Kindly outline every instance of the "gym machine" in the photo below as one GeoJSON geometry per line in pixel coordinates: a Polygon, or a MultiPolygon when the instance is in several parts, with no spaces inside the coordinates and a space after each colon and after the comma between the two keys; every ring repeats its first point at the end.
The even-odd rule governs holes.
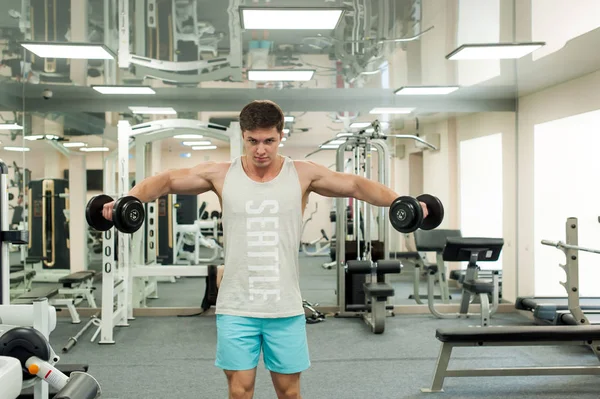
{"type": "MultiPolygon", "coordinates": [[[[463,238],[459,230],[445,230],[441,229],[430,231],[419,230],[414,232],[414,239],[417,252],[427,252],[431,251],[436,253],[436,263],[431,265],[423,266],[427,273],[427,296],[429,311],[438,318],[466,318],[477,316],[481,316],[481,326],[488,327],[490,318],[496,313],[499,303],[499,294],[498,271],[492,270],[491,281],[479,277],[480,267],[477,262],[493,262],[498,260],[504,243],[502,239],[490,238],[463,238]],[[434,294],[436,281],[439,285],[442,301],[448,304],[449,292],[445,262],[467,261],[468,263],[462,283],[461,303],[459,313],[443,313],[437,309],[434,294]],[[476,302],[482,307],[480,313],[468,313],[469,305],[476,302]],[[489,301],[490,296],[492,300],[491,309],[489,301]]],[[[419,294],[418,290],[419,286],[417,277],[415,277],[415,295],[419,294]]]]}
{"type": "Polygon", "coordinates": [[[28,261],[35,261],[37,265],[42,264],[36,270],[34,281],[57,282],[60,278],[70,274],[70,253],[68,215],[64,212],[69,210],[68,187],[68,181],[61,179],[44,179],[29,182],[29,208],[28,223],[30,240],[28,244],[28,261]]]}
{"type": "Polygon", "coordinates": [[[158,264],[156,260],[156,236],[157,202],[145,204],[126,196],[130,188],[128,163],[130,148],[134,148],[136,155],[136,181],[142,181],[146,176],[146,146],[154,141],[169,138],[179,134],[201,134],[225,141],[229,141],[232,159],[241,155],[241,133],[238,123],[232,123],[229,128],[196,120],[174,119],[163,119],[132,126],[124,120],[118,122],[118,147],[116,164],[111,156],[107,157],[105,168],[105,190],[118,198],[113,211],[113,224],[100,216],[103,203],[114,200],[110,197],[89,202],[86,211],[86,218],[89,225],[95,229],[103,232],[102,312],[100,326],[100,344],[114,344],[114,327],[119,326],[127,326],[129,320],[133,320],[133,309],[145,306],[145,299],[148,293],[156,288],[146,285],[149,278],[185,276],[208,277],[209,266],[203,265],[186,266],[158,264]],[[141,229],[146,220],[147,229],[141,229]],[[118,181],[118,187],[114,187],[114,180],[118,181]],[[115,234],[119,238],[115,246],[115,234]],[[118,179],[114,179],[115,173],[118,179]]]}
{"type": "MultiPolygon", "coordinates": [[[[321,237],[318,238],[309,242],[301,242],[302,251],[305,255],[310,257],[319,256],[329,256],[331,250],[330,248],[331,244],[329,238],[323,229],[321,229],[321,237]]],[[[314,211],[309,215],[309,218],[304,221],[302,231],[301,238],[303,235],[307,225],[312,219],[314,215],[318,210],[318,203],[316,203],[314,211]]]]}
{"type": "Polygon", "coordinates": [[[443,383],[447,377],[481,377],[504,376],[508,377],[521,376],[529,378],[533,376],[582,375],[600,375],[600,365],[557,366],[554,361],[552,366],[480,368],[472,369],[448,369],[452,352],[455,347],[467,347],[548,346],[588,346],[600,361],[600,326],[590,324],[587,316],[583,310],[579,300],[578,250],[600,254],[600,250],[581,247],[577,246],[577,218],[568,218],[566,224],[566,243],[542,240],[542,244],[556,247],[564,252],[567,260],[566,264],[560,266],[566,271],[566,281],[561,283],[568,295],[568,309],[574,326],[561,325],[500,327],[493,326],[485,328],[445,328],[436,330],[436,337],[442,344],[431,387],[422,389],[421,392],[443,392],[443,383]]]}
{"type": "Polygon", "coordinates": [[[0,388],[2,392],[2,398],[16,398],[23,389],[32,388],[34,399],[47,399],[49,394],[47,382],[59,393],[54,398],[61,399],[92,399],[100,396],[100,386],[94,378],[80,369],[88,366],[74,368],[80,370],[67,375],[54,366],[60,359],[52,349],[48,342],[48,337],[56,326],[56,309],[50,305],[47,298],[36,299],[29,305],[10,305],[9,276],[10,271],[9,252],[9,245],[26,245],[28,241],[28,231],[23,230],[9,231],[7,181],[8,167],[0,160],[0,310],[0,388]]]}
{"type": "MultiPolygon", "coordinates": [[[[443,206],[437,198],[429,195],[424,195],[417,198],[403,196],[396,199],[389,209],[389,218],[384,207],[380,207],[376,219],[377,226],[373,228],[371,205],[353,198],[351,207],[354,235],[351,240],[343,239],[348,237],[345,198],[336,198],[336,248],[338,311],[335,317],[361,317],[376,335],[385,331],[385,320],[387,316],[393,316],[393,305],[390,300],[394,295],[394,289],[386,280],[386,276],[391,273],[401,273],[401,263],[396,260],[385,260],[389,252],[389,241],[390,225],[398,231],[406,233],[419,229],[433,229],[439,226],[443,219],[443,206]],[[419,201],[427,203],[429,215],[425,220],[419,201]],[[360,221],[364,214],[364,234],[361,234],[360,221]]],[[[389,169],[390,171],[389,152],[385,139],[389,136],[382,134],[380,123],[376,121],[368,128],[342,138],[337,150],[336,167],[337,171],[344,171],[346,151],[351,151],[352,169],[354,173],[368,179],[372,179],[372,167],[371,162],[373,151],[377,151],[378,171],[377,182],[390,187],[389,169]]],[[[420,141],[424,141],[416,136],[397,135],[393,137],[410,138],[420,141]]]]}
{"type": "Polygon", "coordinates": [[[579,260],[578,251],[600,254],[600,250],[578,246],[578,218],[568,218],[565,225],[566,231],[566,242],[542,240],[542,245],[556,247],[565,254],[565,264],[558,265],[565,271],[566,281],[561,283],[567,292],[567,298],[519,297],[515,304],[516,309],[532,311],[535,319],[540,324],[563,325],[577,325],[600,324],[600,298],[590,298],[580,297],[579,280],[579,260]]]}

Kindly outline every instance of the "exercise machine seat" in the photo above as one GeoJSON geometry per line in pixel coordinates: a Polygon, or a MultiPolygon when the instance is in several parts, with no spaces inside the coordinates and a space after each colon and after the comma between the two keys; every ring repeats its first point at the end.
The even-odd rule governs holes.
{"type": "Polygon", "coordinates": [[[436,330],[436,337],[440,342],[457,343],[524,342],[537,342],[541,341],[545,342],[560,341],[589,341],[600,340],[600,326],[590,325],[581,325],[579,326],[508,326],[496,327],[492,326],[481,328],[468,327],[448,329],[444,328],[436,330]]]}
{"type": "Polygon", "coordinates": [[[81,271],[74,273],[70,274],[59,279],[58,282],[62,284],[66,287],[72,284],[82,283],[82,282],[95,276],[95,271],[81,271]]]}
{"type": "Polygon", "coordinates": [[[365,293],[366,294],[371,297],[382,298],[386,298],[394,295],[395,292],[393,287],[387,283],[377,282],[372,282],[370,283],[364,283],[363,286],[365,293]]]}
{"type": "Polygon", "coordinates": [[[463,289],[475,294],[492,294],[494,290],[494,286],[493,283],[483,280],[473,280],[469,281],[463,281],[463,289]]]}
{"type": "Polygon", "coordinates": [[[394,256],[398,259],[408,260],[409,259],[414,259],[418,260],[422,257],[421,256],[419,252],[396,252],[394,256]]]}

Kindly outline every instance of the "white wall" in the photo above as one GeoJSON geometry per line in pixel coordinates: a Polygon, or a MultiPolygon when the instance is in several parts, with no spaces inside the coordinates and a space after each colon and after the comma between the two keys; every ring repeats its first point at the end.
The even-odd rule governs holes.
{"type": "MultiPolygon", "coordinates": [[[[518,229],[519,233],[518,276],[518,293],[522,296],[535,294],[534,248],[541,244],[535,241],[534,232],[534,221],[532,216],[534,212],[534,129],[535,125],[568,117],[600,109],[600,93],[597,89],[600,85],[600,70],[593,73],[520,98],[518,127],[519,131],[518,156],[519,173],[518,180],[518,204],[519,208],[518,229]]],[[[565,131],[565,139],[569,140],[569,132],[565,131]]],[[[557,186],[565,182],[557,181],[557,186]]],[[[557,265],[548,265],[549,268],[557,265]]]]}

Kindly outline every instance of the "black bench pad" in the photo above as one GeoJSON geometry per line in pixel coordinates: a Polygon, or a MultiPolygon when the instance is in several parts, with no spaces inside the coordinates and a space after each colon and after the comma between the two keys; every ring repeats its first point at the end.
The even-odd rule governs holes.
{"type": "Polygon", "coordinates": [[[59,289],[55,287],[50,288],[42,287],[37,287],[26,293],[20,296],[16,299],[10,302],[13,304],[32,304],[35,299],[42,298],[47,297],[45,298],[50,298],[55,296],[59,294],[59,289]]]}
{"type": "Polygon", "coordinates": [[[442,342],[455,343],[474,343],[481,342],[486,343],[534,342],[579,341],[600,340],[600,326],[592,325],[583,325],[581,326],[530,326],[496,327],[492,326],[483,328],[479,327],[458,328],[450,329],[443,328],[436,330],[436,338],[442,342]]]}
{"type": "Polygon", "coordinates": [[[68,284],[79,283],[91,278],[95,277],[95,271],[87,270],[89,271],[82,271],[70,274],[61,278],[60,278],[58,282],[62,284],[68,284]]]}
{"type": "Polygon", "coordinates": [[[421,257],[419,252],[397,252],[394,256],[398,259],[420,259],[421,257]]]}
{"type": "Polygon", "coordinates": [[[489,294],[493,293],[494,284],[484,280],[473,280],[469,281],[463,281],[463,289],[473,293],[479,294],[480,293],[489,294]]]}
{"type": "Polygon", "coordinates": [[[366,295],[373,297],[387,297],[394,296],[394,288],[390,285],[386,283],[375,282],[371,283],[364,283],[363,286],[366,295]]]}
{"type": "Polygon", "coordinates": [[[26,271],[10,272],[10,282],[11,284],[23,282],[27,279],[33,278],[36,274],[36,272],[32,270],[31,270],[26,271]]]}

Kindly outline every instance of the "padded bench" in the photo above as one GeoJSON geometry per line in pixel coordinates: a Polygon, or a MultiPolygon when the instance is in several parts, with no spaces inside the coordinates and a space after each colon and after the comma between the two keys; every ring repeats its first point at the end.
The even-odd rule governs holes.
{"type": "Polygon", "coordinates": [[[463,289],[468,291],[474,294],[492,294],[494,290],[494,284],[485,280],[472,280],[470,281],[463,281],[463,289]]]}
{"type": "Polygon", "coordinates": [[[363,283],[363,287],[365,294],[369,297],[374,298],[378,301],[386,301],[388,297],[395,295],[394,289],[391,285],[381,282],[372,282],[370,283],[363,283]]]}
{"type": "Polygon", "coordinates": [[[48,298],[49,301],[59,293],[59,289],[55,287],[37,287],[21,295],[10,303],[13,304],[33,304],[34,300],[41,298],[48,298]]]}
{"type": "Polygon", "coordinates": [[[14,272],[11,266],[11,271],[9,275],[10,285],[10,295],[11,299],[16,298],[22,295],[31,290],[33,281],[33,277],[37,274],[34,270],[24,270],[22,269],[14,272]]]}
{"type": "Polygon", "coordinates": [[[497,327],[493,326],[484,328],[471,327],[467,328],[444,328],[436,330],[436,337],[442,344],[431,388],[424,388],[421,392],[443,392],[443,385],[445,377],[481,377],[504,376],[535,376],[576,375],[600,375],[600,366],[587,366],[583,365],[571,366],[533,367],[515,367],[464,369],[457,369],[447,370],[453,347],[532,346],[562,346],[567,345],[590,346],[594,349],[600,345],[600,326],[594,325],[581,325],[579,326],[533,326],[497,327]]]}
{"type": "Polygon", "coordinates": [[[50,304],[60,309],[66,306],[72,319],[72,324],[79,324],[81,321],[76,308],[84,299],[88,302],[89,307],[93,308],[97,308],[94,295],[95,290],[94,283],[96,276],[96,272],[91,270],[86,270],[73,273],[59,279],[58,282],[63,285],[59,289],[59,297],[50,300],[50,304]]]}

